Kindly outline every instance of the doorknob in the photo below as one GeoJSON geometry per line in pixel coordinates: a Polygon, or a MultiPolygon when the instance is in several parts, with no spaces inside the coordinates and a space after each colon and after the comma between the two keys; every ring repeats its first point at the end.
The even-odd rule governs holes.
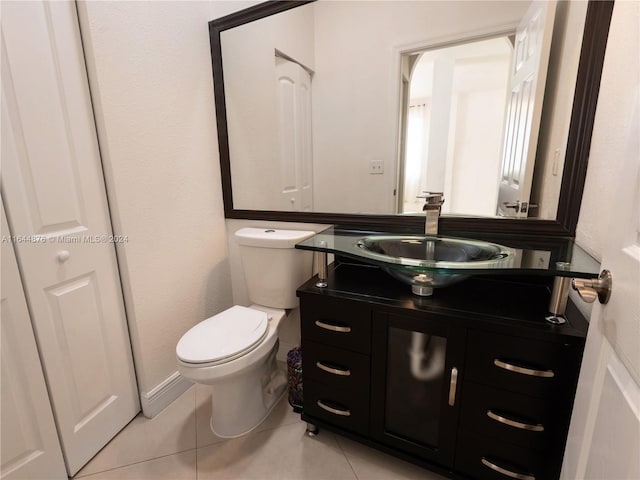
{"type": "Polygon", "coordinates": [[[572,288],[577,291],[581,298],[588,303],[593,303],[597,297],[601,304],[606,304],[609,300],[611,294],[612,284],[612,275],[610,271],[605,269],[600,274],[599,279],[581,279],[573,278],[571,284],[572,288]]]}
{"type": "Polygon", "coordinates": [[[59,263],[63,263],[69,259],[70,257],[70,252],[67,250],[62,250],[57,253],[56,257],[59,263]]]}

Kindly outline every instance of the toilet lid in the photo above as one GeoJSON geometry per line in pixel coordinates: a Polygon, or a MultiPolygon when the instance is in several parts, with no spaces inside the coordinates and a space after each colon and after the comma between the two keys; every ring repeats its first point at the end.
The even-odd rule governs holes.
{"type": "Polygon", "coordinates": [[[177,344],[176,353],[179,359],[188,363],[202,363],[219,362],[223,360],[231,360],[254,348],[260,343],[267,334],[268,320],[267,313],[242,306],[234,306],[199,323],[186,332],[177,344]]]}

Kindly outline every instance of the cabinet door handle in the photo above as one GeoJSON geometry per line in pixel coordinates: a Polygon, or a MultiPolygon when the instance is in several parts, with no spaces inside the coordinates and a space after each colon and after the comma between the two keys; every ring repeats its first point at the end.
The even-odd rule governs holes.
{"type": "Polygon", "coordinates": [[[540,424],[530,424],[511,419],[502,415],[496,413],[489,409],[486,413],[488,417],[496,421],[507,425],[513,427],[524,430],[537,432],[544,431],[544,426],[540,424]]]}
{"type": "Polygon", "coordinates": [[[499,473],[500,473],[508,477],[520,480],[535,480],[535,476],[528,474],[517,473],[499,466],[483,457],[482,457],[481,461],[483,465],[484,465],[499,473]]]}
{"type": "Polygon", "coordinates": [[[345,416],[347,417],[351,415],[351,413],[349,409],[340,409],[334,408],[328,405],[321,400],[317,400],[317,405],[324,410],[336,415],[345,416]]]}
{"type": "Polygon", "coordinates": [[[329,373],[342,376],[350,376],[351,374],[351,370],[349,369],[343,369],[329,366],[320,361],[316,361],[316,366],[322,370],[329,373]]]}
{"type": "Polygon", "coordinates": [[[351,332],[351,327],[332,324],[326,323],[322,321],[316,319],[315,324],[315,325],[321,328],[332,331],[337,332],[343,333],[347,333],[351,332]]]}
{"type": "Polygon", "coordinates": [[[494,359],[494,365],[500,368],[510,371],[522,374],[531,376],[538,377],[550,378],[555,376],[554,370],[538,370],[520,366],[514,365],[505,361],[498,359],[494,359]]]}
{"type": "Polygon", "coordinates": [[[448,402],[449,406],[454,406],[456,394],[457,386],[458,369],[454,366],[451,370],[450,386],[448,402]]]}

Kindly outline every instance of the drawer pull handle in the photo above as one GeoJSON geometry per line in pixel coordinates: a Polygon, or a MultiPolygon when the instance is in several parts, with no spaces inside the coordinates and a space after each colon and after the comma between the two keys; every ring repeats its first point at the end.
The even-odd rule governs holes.
{"type": "Polygon", "coordinates": [[[451,371],[450,387],[449,394],[448,402],[449,406],[454,406],[455,402],[456,393],[457,385],[458,369],[454,366],[451,371]]]}
{"type": "Polygon", "coordinates": [[[324,410],[333,414],[347,417],[351,415],[351,414],[350,410],[346,409],[340,409],[334,408],[328,405],[322,401],[318,399],[317,404],[317,405],[324,410]]]}
{"type": "Polygon", "coordinates": [[[332,367],[325,364],[323,362],[317,361],[316,364],[317,367],[322,370],[329,373],[342,376],[350,376],[351,374],[351,370],[349,369],[344,369],[332,367]]]}
{"type": "Polygon", "coordinates": [[[535,476],[527,474],[523,474],[514,472],[499,466],[483,457],[482,457],[481,461],[483,465],[488,467],[497,472],[514,479],[523,480],[535,480],[535,476]]]}
{"type": "Polygon", "coordinates": [[[537,377],[550,378],[556,376],[552,370],[537,370],[515,365],[498,359],[494,359],[494,365],[500,368],[510,371],[526,375],[537,377]]]}
{"type": "Polygon", "coordinates": [[[315,324],[315,325],[321,328],[332,331],[337,332],[343,333],[347,333],[351,332],[351,327],[347,326],[343,326],[326,323],[322,321],[316,319],[315,324]]]}
{"type": "Polygon", "coordinates": [[[544,431],[544,426],[540,424],[529,424],[517,421],[498,414],[492,411],[493,410],[489,410],[485,413],[488,417],[496,421],[507,425],[513,427],[524,430],[537,432],[544,431]]]}

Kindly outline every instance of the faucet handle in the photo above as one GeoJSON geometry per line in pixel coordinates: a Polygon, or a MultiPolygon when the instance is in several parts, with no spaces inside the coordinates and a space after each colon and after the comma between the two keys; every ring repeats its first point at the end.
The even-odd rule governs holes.
{"type": "Polygon", "coordinates": [[[440,206],[444,203],[443,192],[435,192],[423,191],[422,194],[418,195],[417,198],[421,198],[425,200],[425,205],[436,205],[440,206]]]}

